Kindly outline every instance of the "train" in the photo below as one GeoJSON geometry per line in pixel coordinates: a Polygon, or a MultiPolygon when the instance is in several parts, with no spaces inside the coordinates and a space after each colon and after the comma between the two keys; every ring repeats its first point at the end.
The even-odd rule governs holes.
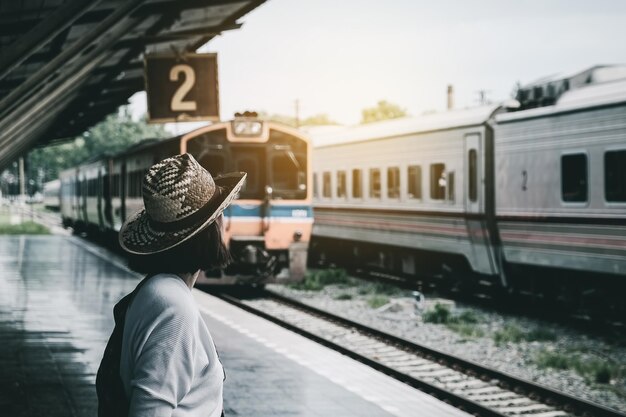
{"type": "Polygon", "coordinates": [[[278,123],[259,120],[253,112],[239,114],[232,120],[212,124],[182,135],[166,139],[153,139],[145,140],[116,154],[100,156],[60,173],[60,211],[63,225],[77,231],[109,236],[114,240],[126,218],[144,206],[141,194],[143,177],[151,165],[170,156],[188,152],[215,177],[227,172],[238,171],[248,172],[247,181],[234,202],[224,212],[224,238],[233,258],[233,263],[224,270],[203,272],[198,282],[208,284],[248,284],[283,283],[301,280],[306,272],[307,254],[313,224],[310,157],[312,150],[309,139],[300,131],[278,123]]]}
{"type": "Polygon", "coordinates": [[[353,270],[367,270],[414,282],[428,278],[454,288],[481,285],[499,293],[531,294],[546,299],[581,305],[595,303],[624,306],[621,298],[626,286],[626,66],[597,66],[572,75],[548,77],[520,88],[514,101],[352,126],[309,131],[313,144],[313,198],[315,217],[310,253],[311,262],[341,266],[353,270]]]}
{"type": "Polygon", "coordinates": [[[60,180],[56,179],[44,183],[43,188],[43,203],[45,208],[52,211],[60,211],[60,200],[59,196],[60,190],[60,180]]]}

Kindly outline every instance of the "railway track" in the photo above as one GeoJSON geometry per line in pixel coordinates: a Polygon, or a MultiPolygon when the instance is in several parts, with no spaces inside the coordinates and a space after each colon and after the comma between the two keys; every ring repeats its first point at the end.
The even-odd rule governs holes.
{"type": "Polygon", "coordinates": [[[575,416],[625,417],[626,415],[598,404],[586,401],[443,352],[399,338],[381,331],[318,309],[269,291],[263,290],[251,298],[240,298],[225,292],[215,294],[220,298],[364,363],[401,381],[432,395],[469,413],[480,416],[521,416],[546,417],[575,416]]]}

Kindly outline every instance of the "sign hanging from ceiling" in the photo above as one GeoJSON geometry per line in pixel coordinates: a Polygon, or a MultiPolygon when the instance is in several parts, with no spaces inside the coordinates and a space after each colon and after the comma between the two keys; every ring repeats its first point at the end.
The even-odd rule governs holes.
{"type": "Polygon", "coordinates": [[[147,96],[149,121],[154,123],[192,121],[219,121],[219,101],[217,71],[217,54],[211,53],[188,53],[179,55],[173,54],[164,54],[146,55],[144,59],[145,67],[145,80],[147,96]]]}

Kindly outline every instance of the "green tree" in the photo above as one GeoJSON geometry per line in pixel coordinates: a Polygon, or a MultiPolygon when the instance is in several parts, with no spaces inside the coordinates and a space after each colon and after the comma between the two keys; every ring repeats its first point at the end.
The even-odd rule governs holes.
{"type": "Polygon", "coordinates": [[[163,125],[148,125],[145,118],[138,121],[133,120],[128,107],[122,107],[118,112],[108,116],[101,122],[70,142],[35,149],[29,153],[26,160],[27,164],[27,176],[30,185],[29,190],[31,194],[40,189],[42,183],[57,178],[60,171],[72,167],[89,160],[105,154],[110,154],[118,152],[129,146],[148,138],[164,138],[172,135],[164,129],[163,125]]]}
{"type": "Polygon", "coordinates": [[[380,100],[375,107],[369,107],[362,110],[362,118],[361,122],[362,124],[374,122],[384,120],[398,118],[403,117],[407,115],[406,109],[404,109],[397,105],[389,102],[385,100],[380,100]]]}
{"type": "MultiPolygon", "coordinates": [[[[270,114],[264,111],[258,112],[258,117],[263,120],[272,121],[282,123],[289,126],[296,127],[298,126],[295,116],[290,116],[278,114],[270,114]]],[[[299,126],[332,125],[337,125],[338,123],[334,121],[326,114],[320,114],[314,115],[301,120],[300,121],[299,126]]]]}

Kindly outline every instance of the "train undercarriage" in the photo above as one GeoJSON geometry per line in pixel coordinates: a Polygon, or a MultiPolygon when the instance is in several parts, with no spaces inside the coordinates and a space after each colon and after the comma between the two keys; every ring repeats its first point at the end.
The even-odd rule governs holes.
{"type": "Polygon", "coordinates": [[[391,282],[406,288],[426,292],[436,292],[462,298],[480,299],[503,305],[559,311],[565,314],[587,315],[594,318],[622,320],[626,315],[626,307],[623,298],[626,293],[626,285],[620,276],[546,267],[539,267],[503,262],[504,276],[480,274],[472,271],[469,262],[463,256],[437,252],[411,249],[380,244],[316,237],[312,239],[309,252],[309,267],[336,267],[345,269],[354,276],[391,282]]]}

